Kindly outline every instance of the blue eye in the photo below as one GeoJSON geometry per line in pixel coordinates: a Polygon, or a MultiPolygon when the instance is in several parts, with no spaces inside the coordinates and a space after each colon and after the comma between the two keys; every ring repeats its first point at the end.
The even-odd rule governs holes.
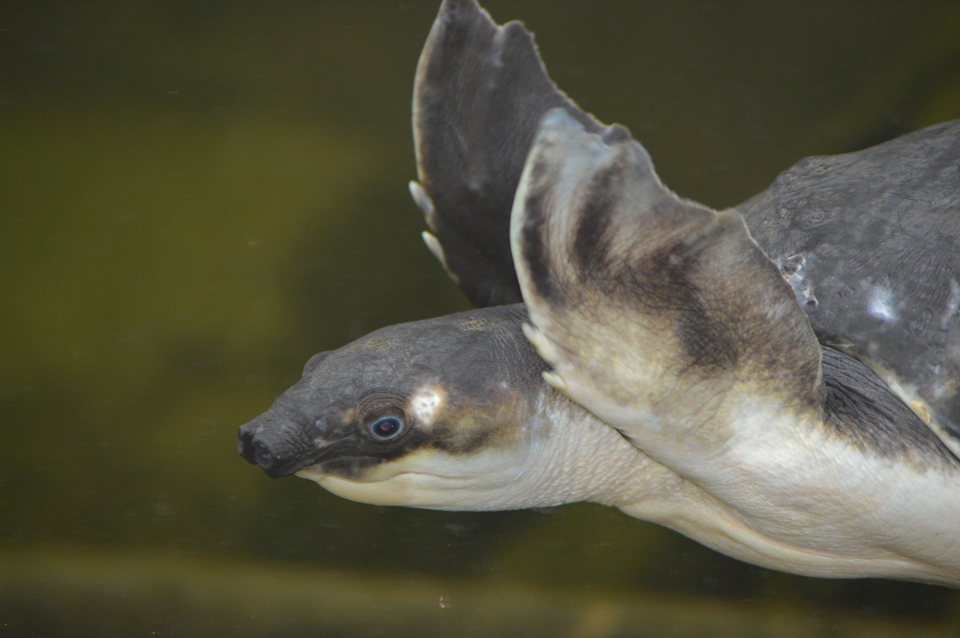
{"type": "Polygon", "coordinates": [[[386,440],[394,437],[400,433],[403,427],[401,420],[395,417],[390,416],[377,419],[370,427],[370,431],[375,437],[386,440]]]}

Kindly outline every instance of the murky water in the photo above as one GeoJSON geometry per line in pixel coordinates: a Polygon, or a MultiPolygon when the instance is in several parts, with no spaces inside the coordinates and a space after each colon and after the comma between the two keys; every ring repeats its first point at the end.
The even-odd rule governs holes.
{"type": "MultiPolygon", "coordinates": [[[[296,379],[309,356],[388,324],[466,309],[467,303],[420,243],[421,219],[405,188],[415,171],[409,126],[412,73],[439,2],[101,2],[0,4],[0,361],[0,636],[265,635],[768,636],[953,636],[960,633],[960,594],[944,588],[885,581],[825,581],[774,573],[721,556],[670,532],[593,505],[494,514],[448,513],[374,507],[342,501],[299,479],[270,480],[235,454],[236,427],[261,412],[296,379]]],[[[960,4],[936,3],[754,3],[486,2],[496,20],[525,19],[557,84],[599,119],[624,123],[647,146],[665,182],[682,194],[719,208],[748,198],[804,155],[850,151],[941,120],[960,117],[960,4]]]]}

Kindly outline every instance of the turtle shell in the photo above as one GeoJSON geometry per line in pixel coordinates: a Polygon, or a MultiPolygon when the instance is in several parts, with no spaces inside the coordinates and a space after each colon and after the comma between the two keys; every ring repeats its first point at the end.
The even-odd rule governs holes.
{"type": "Polygon", "coordinates": [[[957,454],[960,449],[960,178],[960,120],[936,125],[853,154],[806,158],[781,174],[767,190],[737,207],[757,242],[790,282],[821,343],[835,346],[871,365],[889,385],[957,454]]]}

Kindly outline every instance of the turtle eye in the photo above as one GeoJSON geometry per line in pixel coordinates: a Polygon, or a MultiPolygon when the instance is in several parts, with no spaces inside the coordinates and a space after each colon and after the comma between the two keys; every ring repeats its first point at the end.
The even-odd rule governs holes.
{"type": "Polygon", "coordinates": [[[373,436],[381,440],[388,440],[396,437],[403,429],[403,423],[399,418],[392,416],[388,416],[375,420],[370,427],[370,431],[373,436]]]}
{"type": "Polygon", "coordinates": [[[407,432],[409,424],[402,406],[406,399],[401,395],[386,391],[372,391],[362,398],[358,404],[356,414],[357,426],[363,434],[379,442],[392,441],[402,436],[407,432]]]}

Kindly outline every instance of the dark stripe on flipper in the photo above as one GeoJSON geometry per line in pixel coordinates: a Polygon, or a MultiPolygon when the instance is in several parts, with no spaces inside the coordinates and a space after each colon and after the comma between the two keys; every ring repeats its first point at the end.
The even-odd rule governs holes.
{"type": "Polygon", "coordinates": [[[617,200],[618,193],[613,184],[622,169],[619,161],[611,165],[593,175],[587,188],[588,192],[580,217],[573,246],[573,255],[579,267],[582,282],[589,279],[599,282],[609,276],[606,258],[611,248],[608,233],[611,223],[611,216],[617,200]]]}
{"type": "Polygon", "coordinates": [[[612,277],[612,288],[626,294],[625,301],[642,305],[642,313],[671,319],[684,354],[685,372],[698,367],[709,373],[733,370],[739,361],[740,343],[734,326],[729,324],[729,319],[723,312],[715,318],[703,301],[704,297],[709,301],[708,292],[698,289],[692,280],[692,272],[697,266],[698,254],[685,254],[686,248],[682,243],[658,250],[636,267],[627,267],[612,277]]]}
{"type": "MultiPolygon", "coordinates": [[[[599,284],[609,277],[609,267],[607,257],[610,250],[609,230],[620,189],[617,188],[617,183],[627,168],[626,158],[620,153],[611,165],[594,174],[587,188],[588,192],[577,229],[573,249],[573,254],[579,267],[582,282],[588,279],[592,279],[599,284]]],[[[632,140],[630,133],[624,126],[614,124],[600,136],[606,145],[611,146],[632,140]]]]}
{"type": "Polygon", "coordinates": [[[544,221],[543,200],[542,190],[536,189],[526,197],[524,204],[523,243],[523,257],[526,262],[532,283],[538,295],[556,305],[562,304],[562,296],[551,273],[549,258],[549,248],[547,244],[543,226],[544,221]]]}
{"type": "Polygon", "coordinates": [[[696,299],[692,299],[683,306],[676,322],[677,332],[685,354],[693,367],[723,371],[732,371],[736,366],[739,358],[736,338],[732,329],[723,322],[713,321],[705,314],[701,305],[696,299]]]}

